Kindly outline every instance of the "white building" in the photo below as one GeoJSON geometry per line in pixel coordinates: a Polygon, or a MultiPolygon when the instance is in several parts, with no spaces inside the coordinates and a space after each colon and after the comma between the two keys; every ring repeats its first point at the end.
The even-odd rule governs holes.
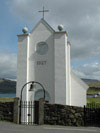
{"type": "MultiPolygon", "coordinates": [[[[60,104],[69,105],[81,106],[86,105],[86,93],[88,86],[72,72],[71,73],[70,66],[70,43],[67,42],[67,33],[66,31],[62,31],[56,32],[52,29],[44,19],[41,19],[32,31],[28,34],[24,34],[18,35],[18,60],[17,65],[18,63],[17,72],[17,88],[16,97],[20,97],[22,86],[26,83],[30,81],[36,81],[40,83],[44,86],[46,93],[46,100],[48,100],[52,103],[56,103],[60,104]]],[[[23,100],[31,101],[32,100],[37,100],[43,97],[43,89],[37,84],[35,85],[35,89],[32,93],[29,89],[30,85],[26,86],[28,88],[24,88],[23,93],[23,100]]]]}

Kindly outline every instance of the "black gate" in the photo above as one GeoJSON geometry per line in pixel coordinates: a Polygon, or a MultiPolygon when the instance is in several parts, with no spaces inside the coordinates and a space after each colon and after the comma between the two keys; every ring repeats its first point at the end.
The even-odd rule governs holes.
{"type": "Polygon", "coordinates": [[[25,124],[29,125],[38,124],[39,116],[38,112],[39,114],[39,101],[34,101],[36,102],[32,101],[21,101],[20,106],[21,104],[20,109],[20,122],[21,124],[25,124]]]}
{"type": "Polygon", "coordinates": [[[100,127],[100,104],[88,104],[86,108],[86,106],[84,106],[84,125],[87,126],[96,126],[100,127]]]}

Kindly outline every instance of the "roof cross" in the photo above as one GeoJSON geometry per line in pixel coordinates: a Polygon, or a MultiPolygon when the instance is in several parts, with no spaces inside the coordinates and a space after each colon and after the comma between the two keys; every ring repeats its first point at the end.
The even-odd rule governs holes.
{"type": "Polygon", "coordinates": [[[38,12],[42,12],[43,14],[43,20],[44,18],[44,14],[45,12],[49,12],[49,10],[45,10],[44,6],[43,5],[43,10],[38,12]]]}

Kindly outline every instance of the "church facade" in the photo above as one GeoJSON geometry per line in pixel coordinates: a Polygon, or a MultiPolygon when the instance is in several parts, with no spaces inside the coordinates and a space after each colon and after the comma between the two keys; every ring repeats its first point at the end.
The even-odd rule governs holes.
{"type": "MultiPolygon", "coordinates": [[[[51,103],[55,103],[67,105],[82,106],[86,105],[86,93],[88,86],[71,71],[70,64],[70,44],[67,40],[67,32],[65,31],[57,31],[59,32],[54,31],[50,25],[43,19],[41,19],[34,28],[29,34],[24,34],[18,35],[18,60],[17,65],[18,63],[17,70],[17,87],[16,96],[20,98],[22,86],[26,83],[31,81],[35,81],[40,83],[44,86],[45,90],[45,99],[51,103]]],[[[31,101],[38,100],[43,97],[43,90],[40,85],[36,84],[34,84],[34,91],[29,91],[29,89],[30,85],[24,86],[27,87],[23,90],[22,99],[22,100],[31,101]]]]}

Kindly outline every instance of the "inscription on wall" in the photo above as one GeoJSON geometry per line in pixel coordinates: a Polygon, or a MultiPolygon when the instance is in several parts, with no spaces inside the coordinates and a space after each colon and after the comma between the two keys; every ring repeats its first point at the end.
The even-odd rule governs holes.
{"type": "Polygon", "coordinates": [[[46,65],[47,63],[47,61],[37,61],[37,65],[46,65]]]}

